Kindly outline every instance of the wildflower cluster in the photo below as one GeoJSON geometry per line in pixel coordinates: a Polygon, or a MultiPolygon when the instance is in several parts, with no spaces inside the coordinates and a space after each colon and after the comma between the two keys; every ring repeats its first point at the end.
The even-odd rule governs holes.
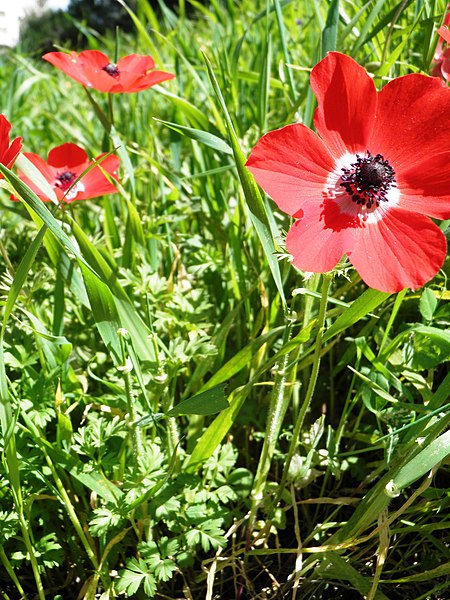
{"type": "MultiPolygon", "coordinates": [[[[117,192],[119,158],[115,155],[103,153],[91,161],[84,149],[72,142],[67,142],[49,150],[47,161],[37,154],[24,152],[24,156],[34,165],[53,190],[59,202],[71,203],[76,200],[85,200],[95,198],[117,192]]],[[[129,93],[142,91],[162,82],[174,78],[173,74],[155,70],[155,63],[152,57],[133,54],[122,58],[114,65],[103,52],[88,50],[80,53],[51,52],[44,55],[44,59],[64,72],[73,79],[85,86],[106,93],[129,93]]],[[[10,145],[9,136],[11,126],[4,115],[0,115],[0,162],[10,169],[22,148],[22,138],[16,138],[10,145]]],[[[46,192],[29,176],[19,170],[18,175],[40,199],[46,202],[51,200],[46,192]]]]}

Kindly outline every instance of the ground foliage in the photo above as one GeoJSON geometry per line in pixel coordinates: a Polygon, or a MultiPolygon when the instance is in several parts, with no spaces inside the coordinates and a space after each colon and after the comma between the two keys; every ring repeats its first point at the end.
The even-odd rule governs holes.
{"type": "Polygon", "coordinates": [[[70,140],[86,148],[91,157],[120,146],[122,193],[107,198],[40,210],[37,201],[25,194],[23,203],[12,203],[7,189],[1,191],[1,293],[3,309],[2,462],[0,469],[0,588],[3,598],[240,598],[341,598],[440,599],[448,596],[448,468],[438,462],[446,456],[450,379],[445,366],[450,355],[448,265],[422,290],[391,295],[368,289],[345,263],[331,282],[328,303],[321,301],[328,279],[296,273],[283,254],[283,234],[290,222],[248,184],[237,147],[246,156],[263,132],[300,120],[311,125],[314,100],[308,87],[308,70],[330,49],[349,53],[372,73],[378,88],[392,76],[429,71],[446,3],[438,1],[320,2],[192,1],[170,10],[161,0],[159,18],[147,2],[138,1],[134,34],[115,37],[89,36],[90,47],[121,55],[133,52],[153,54],[158,67],[176,73],[177,79],[139,94],[115,96],[111,113],[106,96],[86,90],[43,62],[17,52],[1,54],[0,105],[28,150],[45,156],[50,148],[70,140]],[[278,255],[261,243],[251,210],[263,205],[278,255]],[[320,355],[321,360],[316,387],[297,441],[292,438],[320,355]],[[317,341],[323,315],[325,330],[319,347],[317,341]]]}

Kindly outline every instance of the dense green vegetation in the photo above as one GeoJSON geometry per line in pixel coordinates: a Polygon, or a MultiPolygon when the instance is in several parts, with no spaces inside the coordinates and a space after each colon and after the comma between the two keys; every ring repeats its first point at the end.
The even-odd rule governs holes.
{"type": "Polygon", "coordinates": [[[229,599],[304,598],[444,599],[449,593],[448,505],[449,467],[439,463],[448,453],[450,375],[445,368],[450,354],[449,261],[425,289],[389,294],[369,289],[347,263],[333,276],[304,276],[289,264],[283,243],[290,221],[268,198],[260,196],[242,162],[263,133],[296,121],[311,125],[315,99],[309,87],[309,70],[331,49],[350,54],[372,74],[378,88],[394,77],[413,72],[429,72],[447,3],[439,0],[347,2],[195,0],[170,8],[161,0],[158,16],[145,0],[137,0],[133,32],[101,35],[83,29],[89,48],[102,50],[112,57],[135,53],[153,55],[158,68],[177,74],[173,80],[137,94],[108,95],[87,90],[50,65],[18,49],[0,54],[0,108],[24,142],[24,150],[45,156],[52,147],[71,141],[85,148],[91,158],[115,149],[121,159],[121,192],[101,199],[62,205],[43,204],[24,189],[21,202],[11,202],[10,191],[21,192],[12,176],[1,182],[0,282],[3,353],[0,357],[1,432],[0,499],[0,595],[1,599],[152,598],[229,599]]]}

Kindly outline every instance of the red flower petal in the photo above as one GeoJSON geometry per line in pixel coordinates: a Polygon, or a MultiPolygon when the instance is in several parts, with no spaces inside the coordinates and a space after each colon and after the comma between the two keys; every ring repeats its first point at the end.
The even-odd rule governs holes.
{"type": "Polygon", "coordinates": [[[304,205],[304,212],[300,219],[293,224],[286,238],[286,247],[293,256],[293,264],[301,270],[311,272],[326,272],[332,270],[345,253],[354,246],[355,229],[348,217],[339,213],[339,207],[332,201],[327,201],[326,205],[309,202],[304,205]]]}
{"type": "Polygon", "coordinates": [[[109,75],[104,69],[111,62],[107,55],[99,51],[93,50],[86,50],[77,55],[74,51],[69,54],[58,52],[46,53],[43,58],[83,85],[105,93],[124,93],[141,91],[161,82],[176,77],[172,74],[159,71],[148,72],[156,66],[152,57],[134,54],[121,58],[117,64],[118,76],[109,75]]]}
{"type": "Polygon", "coordinates": [[[82,167],[81,172],[86,167],[89,161],[88,156],[84,150],[74,143],[66,143],[52,149],[48,155],[48,162],[51,166],[59,169],[66,168],[82,167]]]}
{"type": "Polygon", "coordinates": [[[118,61],[117,66],[119,72],[132,72],[137,73],[144,74],[148,71],[152,70],[155,66],[155,62],[151,56],[147,56],[135,54],[131,54],[122,58],[118,61]]]}
{"type": "Polygon", "coordinates": [[[450,152],[442,152],[428,157],[420,162],[420,169],[414,166],[400,174],[397,178],[398,186],[401,191],[400,205],[402,209],[440,219],[450,219],[450,152]]]}
{"type": "Polygon", "coordinates": [[[86,76],[83,65],[78,56],[74,51],[69,54],[62,52],[51,52],[45,54],[42,58],[61,70],[70,77],[83,85],[88,86],[90,82],[86,76]]]}
{"type": "Polygon", "coordinates": [[[450,128],[450,89],[439,79],[419,74],[411,74],[390,81],[379,93],[377,113],[373,133],[371,137],[369,150],[382,153],[389,161],[399,176],[401,171],[417,168],[423,172],[421,165],[425,157],[430,157],[439,153],[448,146],[448,132],[450,128]]]}
{"type": "Polygon", "coordinates": [[[132,87],[133,89],[128,88],[127,91],[130,92],[136,92],[141,91],[158,84],[171,79],[175,78],[175,75],[167,72],[156,70],[138,79],[132,87]]]}
{"type": "Polygon", "coordinates": [[[366,284],[381,291],[394,293],[406,288],[416,289],[422,286],[436,275],[442,265],[446,255],[446,239],[441,230],[428,218],[393,208],[387,211],[382,219],[375,223],[370,224],[359,230],[356,248],[352,251],[348,252],[350,260],[366,284]]]}
{"type": "Polygon", "coordinates": [[[447,26],[444,25],[444,26],[439,27],[438,32],[439,35],[448,43],[450,43],[450,32],[447,26]]]}
{"type": "Polygon", "coordinates": [[[376,90],[373,82],[363,67],[347,56],[336,52],[331,52],[314,67],[311,73],[311,86],[316,96],[318,104],[314,119],[315,126],[334,156],[339,157],[346,152],[365,151],[372,128],[376,105],[376,90]]]}
{"type": "Polygon", "coordinates": [[[109,57],[104,53],[100,51],[96,50],[85,50],[79,53],[79,61],[83,68],[87,67],[93,69],[101,70],[106,66],[111,63],[109,57]]]}
{"type": "Polygon", "coordinates": [[[7,151],[9,147],[9,136],[11,128],[11,125],[4,115],[0,113],[0,161],[3,163],[2,158],[7,151]]]}
{"type": "MultiPolygon", "coordinates": [[[[120,162],[118,157],[114,155],[110,155],[101,162],[99,166],[96,166],[89,171],[80,181],[85,190],[83,192],[82,188],[72,200],[84,200],[98,197],[103,195],[117,192],[117,187],[110,182],[102,171],[102,170],[110,174],[113,178],[117,180],[117,172],[120,162]]],[[[104,155],[100,155],[97,159],[98,160],[104,155]]]]}
{"type": "Polygon", "coordinates": [[[21,137],[16,137],[11,143],[9,147],[1,159],[1,161],[7,168],[11,168],[17,157],[22,149],[23,145],[21,137]]]}
{"type": "Polygon", "coordinates": [[[320,138],[304,125],[300,124],[294,124],[268,133],[261,138],[251,153],[246,165],[254,176],[257,182],[274,200],[281,209],[292,216],[296,215],[304,203],[314,197],[319,204],[323,200],[322,196],[328,175],[334,169],[334,161],[320,138]]]}

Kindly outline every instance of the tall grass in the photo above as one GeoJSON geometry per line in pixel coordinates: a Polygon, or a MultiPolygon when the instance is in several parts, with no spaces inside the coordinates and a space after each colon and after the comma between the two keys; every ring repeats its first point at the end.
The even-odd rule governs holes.
{"type": "Polygon", "coordinates": [[[176,73],[176,79],[141,93],[112,97],[87,91],[50,66],[15,51],[1,54],[0,106],[28,150],[43,156],[57,144],[73,140],[94,156],[116,148],[122,162],[120,194],[59,207],[42,203],[3,167],[0,248],[3,324],[0,339],[2,459],[1,468],[0,592],[3,598],[182,598],[446,598],[448,593],[447,507],[448,469],[439,463],[448,453],[450,377],[445,368],[450,355],[448,265],[422,290],[391,295],[367,289],[355,272],[345,267],[339,275],[303,277],[286,260],[283,237],[290,223],[259,191],[243,163],[261,134],[295,121],[311,125],[315,101],[309,87],[309,70],[329,49],[348,53],[368,69],[379,88],[392,77],[429,70],[446,5],[444,1],[294,2],[181,1],[175,11],[160,1],[158,13],[141,0],[134,18],[136,35],[90,39],[91,46],[108,54],[152,53],[158,67],[176,73]],[[20,203],[10,201],[10,190],[21,197],[20,203]]]}

